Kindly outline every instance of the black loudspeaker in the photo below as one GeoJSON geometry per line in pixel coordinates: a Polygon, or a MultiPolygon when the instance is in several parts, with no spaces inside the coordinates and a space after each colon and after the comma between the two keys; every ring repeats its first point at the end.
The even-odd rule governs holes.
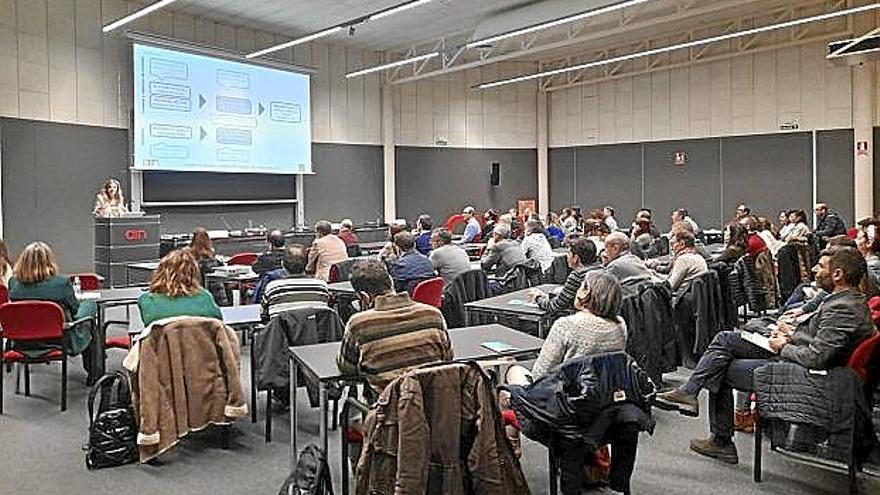
{"type": "Polygon", "coordinates": [[[492,186],[496,186],[500,185],[500,162],[492,162],[490,172],[490,183],[492,186]]]}

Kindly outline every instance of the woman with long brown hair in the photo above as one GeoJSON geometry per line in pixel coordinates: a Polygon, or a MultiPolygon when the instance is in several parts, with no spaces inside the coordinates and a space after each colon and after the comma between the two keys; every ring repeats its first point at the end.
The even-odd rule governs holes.
{"type": "Polygon", "coordinates": [[[128,212],[121,189],[120,183],[114,179],[109,179],[104,184],[97,196],[93,213],[94,217],[118,217],[128,212]]]}
{"type": "MultiPolygon", "coordinates": [[[[42,242],[34,242],[25,247],[15,263],[14,274],[9,281],[9,301],[20,301],[35,300],[55,302],[62,308],[66,322],[98,314],[94,301],[79,302],[69,279],[58,275],[59,268],[54,254],[49,246],[42,242]]],[[[18,351],[39,355],[50,349],[59,349],[65,345],[68,356],[80,354],[88,348],[91,341],[91,328],[84,323],[65,332],[65,339],[56,343],[17,343],[15,347],[18,351]]],[[[90,358],[84,355],[84,366],[87,371],[91,371],[90,358]]]]}
{"type": "Polygon", "coordinates": [[[212,295],[202,287],[200,271],[195,259],[188,248],[170,252],[160,262],[151,279],[149,292],[140,296],[138,304],[144,325],[148,325],[157,320],[177,316],[187,316],[217,318],[222,320],[222,314],[212,295]]]}

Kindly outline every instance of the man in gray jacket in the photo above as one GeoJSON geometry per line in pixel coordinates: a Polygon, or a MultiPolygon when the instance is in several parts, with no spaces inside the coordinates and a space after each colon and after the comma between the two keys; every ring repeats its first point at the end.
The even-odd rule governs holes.
{"type": "Polygon", "coordinates": [[[484,271],[489,271],[494,270],[497,275],[502,276],[515,266],[526,262],[526,258],[519,244],[509,238],[511,231],[510,225],[505,223],[498,223],[493,230],[493,236],[487,245],[486,252],[480,261],[481,267],[484,271]]]}
{"type": "Polygon", "coordinates": [[[817,284],[830,294],[814,315],[795,330],[783,327],[772,332],[768,343],[769,350],[743,339],[741,333],[728,331],[717,334],[697,365],[688,381],[677,389],[657,395],[657,406],[663,409],[676,410],[686,415],[695,416],[699,415],[698,394],[703,387],[709,390],[710,424],[711,438],[691,440],[690,448],[697,453],[732,464],[738,463],[737,451],[732,439],[734,428],[734,407],[732,389],[752,390],[752,375],[754,370],[778,356],[811,369],[827,369],[843,365],[857,345],[874,332],[865,296],[857,289],[866,272],[866,263],[858,251],[851,247],[834,247],[821,253],[816,276],[817,284]]]}
{"type": "Polygon", "coordinates": [[[630,241],[626,234],[619,232],[615,232],[607,236],[605,240],[605,249],[602,254],[603,261],[607,271],[616,277],[621,284],[626,284],[651,278],[651,274],[645,263],[630,251],[630,241]]]}

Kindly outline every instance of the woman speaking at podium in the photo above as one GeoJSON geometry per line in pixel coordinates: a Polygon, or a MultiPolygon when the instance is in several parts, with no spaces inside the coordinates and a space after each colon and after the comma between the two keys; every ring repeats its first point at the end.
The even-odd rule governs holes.
{"type": "Polygon", "coordinates": [[[93,213],[95,217],[118,217],[128,213],[121,190],[120,183],[114,179],[109,179],[104,184],[102,189],[97,195],[93,213]]]}

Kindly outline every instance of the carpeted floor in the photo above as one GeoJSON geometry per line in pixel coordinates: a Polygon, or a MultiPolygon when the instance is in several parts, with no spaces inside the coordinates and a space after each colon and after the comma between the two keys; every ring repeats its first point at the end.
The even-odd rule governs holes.
{"type": "MultiPolygon", "coordinates": [[[[86,440],[85,375],[77,358],[72,361],[68,412],[59,412],[60,365],[35,366],[32,372],[32,394],[29,398],[13,395],[13,374],[5,374],[5,412],[0,421],[0,494],[109,494],[144,495],[162,493],[177,495],[204,494],[275,495],[288,472],[289,453],[288,446],[289,431],[287,415],[275,420],[274,441],[266,445],[263,439],[263,422],[251,423],[249,418],[238,423],[229,450],[221,450],[218,438],[210,430],[192,435],[162,457],[161,465],[133,465],[90,472],[85,469],[81,447],[86,440]]],[[[707,420],[686,418],[673,413],[656,411],[657,427],[654,436],[642,435],[632,486],[634,494],[847,494],[847,478],[842,474],[797,463],[765,449],[765,481],[759,485],[752,481],[752,435],[736,435],[741,462],[736,466],[728,466],[693,454],[688,449],[689,439],[707,434],[707,420]]],[[[548,494],[546,450],[540,445],[525,441],[522,466],[534,494],[548,494]]],[[[317,439],[317,410],[308,410],[305,397],[300,394],[299,448],[317,439]]],[[[332,430],[330,440],[330,459],[337,495],[340,481],[338,434],[332,430]]],[[[863,494],[880,494],[880,479],[860,479],[859,487],[863,494]]],[[[110,351],[109,367],[119,367],[123,356],[122,351],[110,351]]],[[[249,363],[244,361],[242,375],[247,380],[249,363]]]]}

